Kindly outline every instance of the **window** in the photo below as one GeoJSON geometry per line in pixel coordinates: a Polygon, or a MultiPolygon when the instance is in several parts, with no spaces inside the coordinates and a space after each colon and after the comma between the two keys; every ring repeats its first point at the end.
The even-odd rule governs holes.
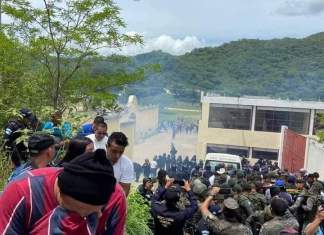
{"type": "Polygon", "coordinates": [[[259,131],[276,132],[280,132],[282,125],[288,126],[288,128],[298,133],[302,134],[306,134],[308,133],[310,114],[309,112],[284,111],[276,110],[265,110],[258,108],[256,112],[255,130],[259,131]]]}
{"type": "Polygon", "coordinates": [[[225,145],[207,144],[207,153],[224,153],[236,155],[243,157],[243,156],[247,157],[249,152],[247,147],[234,146],[226,145],[225,145]]]}
{"type": "Polygon", "coordinates": [[[210,107],[209,117],[209,121],[208,126],[211,128],[218,128],[233,129],[250,130],[251,128],[251,124],[252,108],[251,106],[241,107],[227,107],[219,105],[213,104],[211,104],[210,107]]]}
{"type": "Polygon", "coordinates": [[[252,153],[252,157],[255,158],[259,159],[262,158],[268,160],[278,160],[278,150],[267,149],[263,149],[253,148],[252,153]]]}

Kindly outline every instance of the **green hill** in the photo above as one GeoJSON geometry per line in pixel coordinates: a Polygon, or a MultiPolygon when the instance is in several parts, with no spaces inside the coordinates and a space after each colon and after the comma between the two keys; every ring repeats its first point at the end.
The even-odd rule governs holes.
{"type": "Polygon", "coordinates": [[[211,91],[230,96],[255,95],[306,100],[324,100],[324,32],[301,39],[294,39],[290,38],[267,40],[241,40],[224,44],[218,47],[212,47],[196,49],[191,52],[181,56],[174,56],[158,51],[136,56],[132,58],[131,66],[137,66],[147,64],[161,64],[161,73],[147,77],[145,81],[141,81],[128,87],[126,92],[135,94],[141,98],[150,100],[154,96],[162,96],[169,92],[175,99],[187,102],[199,102],[199,91],[211,91]]]}

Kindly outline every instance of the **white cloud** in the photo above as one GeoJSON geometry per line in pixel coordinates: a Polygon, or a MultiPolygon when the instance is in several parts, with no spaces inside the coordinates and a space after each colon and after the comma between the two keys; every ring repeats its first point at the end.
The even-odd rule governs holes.
{"type": "Polygon", "coordinates": [[[282,15],[293,16],[312,15],[316,15],[321,13],[324,12],[324,0],[286,0],[284,4],[276,12],[282,15]]]}
{"type": "Polygon", "coordinates": [[[194,36],[187,36],[181,39],[177,39],[172,37],[168,35],[162,35],[156,38],[144,39],[144,44],[136,46],[134,45],[124,47],[119,50],[115,50],[107,49],[102,52],[104,54],[108,54],[115,53],[125,55],[133,55],[145,53],[150,52],[156,50],[161,50],[168,53],[175,55],[181,55],[191,51],[196,48],[199,48],[209,46],[203,41],[194,36]]]}

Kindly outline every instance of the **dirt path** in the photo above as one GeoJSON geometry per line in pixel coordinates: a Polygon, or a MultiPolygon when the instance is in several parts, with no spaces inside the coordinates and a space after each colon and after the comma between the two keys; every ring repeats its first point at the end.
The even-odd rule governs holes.
{"type": "MultiPolygon", "coordinates": [[[[165,133],[160,133],[151,137],[147,139],[143,142],[134,146],[134,150],[133,161],[140,162],[138,163],[143,163],[146,158],[151,159],[156,155],[166,153],[168,154],[170,150],[172,139],[170,131],[165,133]]],[[[177,155],[186,156],[188,155],[191,158],[196,153],[197,135],[191,135],[184,134],[176,136],[175,140],[173,140],[175,147],[178,151],[177,155]]]]}

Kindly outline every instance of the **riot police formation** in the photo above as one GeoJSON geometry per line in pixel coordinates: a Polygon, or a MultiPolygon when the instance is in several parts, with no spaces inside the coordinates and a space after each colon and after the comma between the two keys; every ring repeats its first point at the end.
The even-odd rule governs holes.
{"type": "MultiPolygon", "coordinates": [[[[177,155],[174,146],[171,155],[165,154],[157,155],[158,169],[157,189],[151,188],[153,195],[150,203],[155,226],[152,230],[154,234],[219,235],[226,234],[250,235],[303,234],[301,233],[320,235],[324,226],[324,213],[318,210],[324,202],[321,195],[323,186],[318,173],[309,174],[303,168],[299,172],[291,173],[280,169],[276,163],[261,159],[253,165],[246,158],[242,158],[242,169],[238,169],[232,164],[220,164],[215,166],[205,165],[201,160],[197,161],[196,156],[189,157],[177,155]],[[313,231],[317,225],[315,234],[306,231],[313,231]]],[[[155,175],[150,175],[155,183],[155,175]]]]}

